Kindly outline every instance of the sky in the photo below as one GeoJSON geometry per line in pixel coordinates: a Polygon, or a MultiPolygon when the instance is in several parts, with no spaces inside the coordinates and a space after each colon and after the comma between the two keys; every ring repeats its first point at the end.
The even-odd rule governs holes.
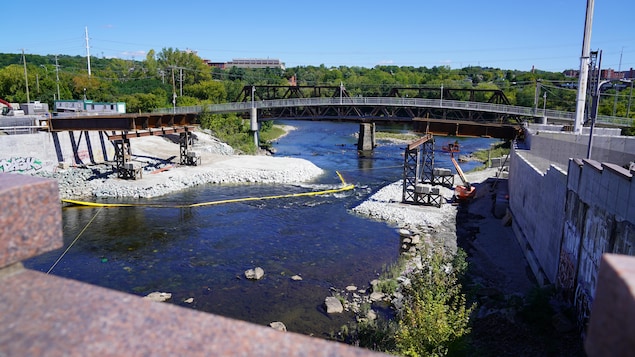
{"type": "MultiPolygon", "coordinates": [[[[88,46],[91,56],[143,60],[151,48],[158,52],[165,48],[196,51],[201,58],[217,62],[226,62],[236,58],[268,58],[281,60],[287,67],[321,65],[328,67],[349,66],[372,67],[382,65],[423,67],[446,66],[453,68],[476,66],[528,71],[533,69],[556,72],[580,68],[587,0],[491,0],[483,1],[467,0],[307,1],[297,0],[187,1],[128,1],[114,0],[99,2],[68,0],[61,2],[30,0],[26,8],[24,2],[9,1],[2,6],[0,53],[55,54],[87,56],[86,27],[88,31],[88,46]]],[[[602,50],[602,68],[624,69],[635,68],[635,26],[630,24],[635,12],[635,0],[596,0],[594,8],[591,50],[602,50]]]]}

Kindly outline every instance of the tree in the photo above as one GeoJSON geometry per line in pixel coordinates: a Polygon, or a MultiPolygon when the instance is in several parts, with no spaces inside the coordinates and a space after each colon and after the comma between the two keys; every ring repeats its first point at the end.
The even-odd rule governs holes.
{"type": "Polygon", "coordinates": [[[197,98],[206,103],[215,104],[224,102],[227,94],[224,86],[221,82],[209,80],[195,84],[187,86],[184,89],[185,94],[193,97],[197,98]]]}
{"type": "Polygon", "coordinates": [[[165,48],[156,55],[158,68],[160,68],[171,76],[173,75],[177,83],[182,83],[184,86],[201,82],[207,80],[211,80],[211,71],[208,65],[192,51],[181,51],[177,49],[165,48]]]}
{"type": "Polygon", "coordinates": [[[15,64],[6,67],[0,70],[0,98],[10,102],[26,102],[27,98],[26,93],[26,89],[23,66],[15,64]]]}

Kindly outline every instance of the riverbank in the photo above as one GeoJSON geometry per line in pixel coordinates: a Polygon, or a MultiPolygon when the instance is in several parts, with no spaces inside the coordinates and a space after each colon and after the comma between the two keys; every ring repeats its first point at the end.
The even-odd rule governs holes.
{"type": "MultiPolygon", "coordinates": [[[[119,179],[112,163],[59,169],[54,172],[38,172],[37,175],[58,180],[61,199],[122,198],[148,198],[161,196],[206,183],[223,184],[254,183],[271,183],[288,184],[309,182],[323,174],[323,170],[309,161],[295,158],[277,157],[266,155],[237,155],[232,148],[220,142],[206,132],[195,131],[192,149],[200,155],[202,161],[196,166],[183,166],[178,163],[178,136],[157,137],[153,136],[137,138],[131,141],[132,161],[140,164],[143,168],[142,178],[135,180],[119,179]]],[[[294,130],[291,126],[284,130],[294,130]]]]}

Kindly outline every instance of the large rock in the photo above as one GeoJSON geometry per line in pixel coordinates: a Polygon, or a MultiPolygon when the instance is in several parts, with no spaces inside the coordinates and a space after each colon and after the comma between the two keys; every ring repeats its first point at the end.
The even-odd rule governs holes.
{"type": "Polygon", "coordinates": [[[246,270],[244,274],[247,279],[254,280],[260,280],[264,275],[264,271],[261,267],[257,267],[254,269],[250,269],[246,270]]]}
{"type": "Polygon", "coordinates": [[[158,302],[164,302],[170,299],[171,299],[172,294],[171,293],[161,292],[153,292],[144,297],[144,299],[146,299],[158,302]]]}
{"type": "Polygon", "coordinates": [[[329,314],[338,313],[342,313],[344,309],[342,304],[338,298],[331,296],[330,297],[326,297],[325,301],[326,311],[329,314]]]}
{"type": "Polygon", "coordinates": [[[280,331],[285,332],[287,331],[286,327],[284,324],[284,323],[277,321],[269,323],[269,326],[276,330],[280,331]]]}

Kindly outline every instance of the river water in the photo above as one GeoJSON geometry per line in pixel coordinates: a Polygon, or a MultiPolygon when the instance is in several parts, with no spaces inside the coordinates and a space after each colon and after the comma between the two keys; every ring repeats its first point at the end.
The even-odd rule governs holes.
{"type": "MultiPolygon", "coordinates": [[[[298,128],[274,144],[276,155],[303,158],[311,161],[326,171],[316,182],[300,185],[241,184],[237,185],[204,185],[159,198],[142,200],[149,203],[189,203],[213,201],[231,198],[268,196],[339,187],[338,170],[347,182],[357,185],[355,190],[331,195],[244,202],[193,208],[152,208],[148,207],[108,208],[69,207],[63,209],[64,247],[24,262],[27,267],[53,274],[142,296],[154,291],[171,292],[173,304],[264,325],[281,320],[290,331],[327,338],[350,320],[351,314],[327,315],[322,306],[332,287],[342,291],[348,284],[363,288],[399,258],[399,238],[395,228],[351,214],[348,210],[385,185],[402,179],[404,145],[381,141],[371,157],[360,158],[356,150],[358,123],[295,121],[282,123],[298,128]],[[244,271],[257,266],[264,268],[265,277],[257,282],[244,279],[244,271]],[[72,246],[59,262],[54,264],[73,241],[72,246]],[[290,279],[295,274],[302,276],[301,282],[290,279]]],[[[496,140],[484,138],[459,138],[463,154],[489,147],[496,140]]],[[[434,153],[436,167],[451,167],[448,155],[439,151],[434,153]]],[[[378,127],[378,130],[405,131],[406,126],[378,127]]],[[[457,138],[438,138],[435,149],[442,145],[457,138]]],[[[478,165],[470,162],[461,166],[466,172],[478,165]]]]}

